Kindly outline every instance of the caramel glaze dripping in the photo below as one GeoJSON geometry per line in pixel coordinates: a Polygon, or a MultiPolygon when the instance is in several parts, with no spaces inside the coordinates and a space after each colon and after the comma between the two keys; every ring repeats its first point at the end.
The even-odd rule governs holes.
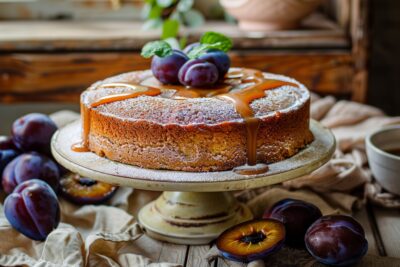
{"type": "Polygon", "coordinates": [[[106,96],[101,98],[90,104],[90,108],[88,108],[87,108],[85,104],[81,103],[81,113],[83,124],[82,137],[82,141],[78,143],[72,145],[71,149],[76,152],[88,152],[89,141],[88,140],[90,129],[90,109],[102,105],[118,101],[120,101],[144,95],[151,96],[156,96],[161,94],[161,90],[158,88],[140,86],[126,83],[122,84],[118,83],[112,84],[104,84],[103,87],[108,87],[123,86],[128,87],[136,91],[106,96]]]}
{"type": "MultiPolygon", "coordinates": [[[[265,79],[261,71],[246,69],[241,70],[228,73],[226,79],[240,79],[242,83],[252,83],[249,86],[241,90],[232,90],[232,85],[224,82],[221,85],[205,89],[188,88],[183,86],[167,85],[160,85],[156,88],[123,82],[121,83],[112,83],[100,85],[102,87],[128,87],[135,91],[126,93],[105,96],[90,104],[88,109],[87,105],[81,104],[81,110],[83,123],[82,142],[77,144],[73,145],[72,149],[77,152],[88,151],[88,139],[90,128],[90,109],[101,105],[145,95],[150,96],[156,96],[161,94],[163,90],[176,90],[171,98],[177,100],[182,99],[204,97],[215,97],[228,100],[234,104],[236,110],[244,120],[246,126],[247,138],[247,165],[254,166],[257,164],[257,136],[260,123],[260,119],[254,116],[254,113],[250,105],[254,100],[261,98],[265,96],[265,91],[277,88],[286,85],[297,87],[299,86],[293,83],[277,80],[265,79]]],[[[254,173],[250,170],[246,169],[243,174],[248,175],[253,174],[258,174],[260,170],[256,168],[254,173]]]]}
{"type": "Polygon", "coordinates": [[[89,114],[90,111],[82,101],[80,105],[80,106],[82,122],[82,136],[81,134],[82,141],[77,143],[73,144],[71,148],[74,152],[88,152],[90,151],[88,147],[88,138],[90,129],[90,125],[89,114]]]}
{"type": "Polygon", "coordinates": [[[256,165],[257,161],[257,139],[258,129],[260,125],[260,119],[254,116],[254,113],[250,105],[254,100],[261,98],[265,96],[265,91],[287,85],[298,86],[291,83],[275,80],[264,79],[263,74],[258,71],[253,71],[249,70],[248,72],[253,72],[254,76],[250,76],[244,77],[243,81],[246,82],[248,81],[255,84],[245,89],[216,96],[219,98],[227,99],[233,103],[237,111],[245,121],[247,134],[247,165],[256,165]]]}
{"type": "MultiPolygon", "coordinates": [[[[224,83],[219,84],[212,87],[206,88],[204,89],[192,88],[179,85],[163,85],[160,83],[156,85],[158,89],[159,88],[163,90],[175,90],[175,93],[171,96],[173,97],[170,98],[179,100],[183,99],[192,98],[213,97],[222,94],[227,93],[232,89],[232,85],[224,83]]],[[[153,82],[157,82],[156,80],[153,82]]]]}

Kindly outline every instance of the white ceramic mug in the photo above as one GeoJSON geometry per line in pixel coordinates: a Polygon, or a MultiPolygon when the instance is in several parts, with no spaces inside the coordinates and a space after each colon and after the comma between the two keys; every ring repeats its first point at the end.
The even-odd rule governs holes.
{"type": "Polygon", "coordinates": [[[366,137],[366,146],[369,163],[372,172],[375,178],[383,188],[392,193],[400,195],[400,156],[386,152],[395,149],[400,149],[400,125],[395,126],[391,126],[383,128],[373,133],[366,137]]]}

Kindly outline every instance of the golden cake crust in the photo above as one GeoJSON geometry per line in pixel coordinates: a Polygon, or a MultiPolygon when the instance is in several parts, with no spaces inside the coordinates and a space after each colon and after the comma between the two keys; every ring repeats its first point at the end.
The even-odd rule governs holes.
{"type": "MultiPolygon", "coordinates": [[[[99,88],[103,84],[114,82],[127,82],[155,86],[156,82],[149,71],[136,71],[112,77],[94,84],[81,94],[81,104],[88,110],[90,129],[88,136],[88,150],[112,160],[145,168],[190,171],[219,171],[231,169],[245,164],[247,160],[246,149],[246,126],[241,116],[237,113],[233,104],[226,100],[218,98],[194,98],[179,100],[168,98],[175,90],[164,90],[162,94],[154,97],[144,96],[110,103],[91,108],[90,104],[102,97],[112,94],[128,92],[130,88],[120,87],[99,88]]],[[[251,103],[254,114],[261,121],[257,136],[257,161],[267,163],[279,161],[291,156],[313,140],[313,136],[309,129],[309,92],[303,85],[292,79],[279,75],[264,73],[265,77],[294,83],[299,86],[283,86],[266,92],[266,96],[251,103]]],[[[234,87],[240,88],[239,84],[234,87]]]]}

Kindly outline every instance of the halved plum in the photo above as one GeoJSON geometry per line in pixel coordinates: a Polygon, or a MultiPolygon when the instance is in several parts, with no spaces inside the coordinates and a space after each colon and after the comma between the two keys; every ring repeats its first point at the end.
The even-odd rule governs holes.
{"type": "Polygon", "coordinates": [[[98,204],[104,202],[112,197],[116,191],[118,187],[117,186],[101,182],[72,173],[68,173],[61,178],[60,182],[62,195],[68,200],[76,204],[98,204]]]}
{"type": "Polygon", "coordinates": [[[264,258],[268,255],[279,250],[283,246],[285,238],[285,226],[279,221],[271,219],[259,219],[245,222],[232,227],[224,231],[218,238],[216,242],[216,246],[225,258],[236,261],[247,262],[264,258]]]}

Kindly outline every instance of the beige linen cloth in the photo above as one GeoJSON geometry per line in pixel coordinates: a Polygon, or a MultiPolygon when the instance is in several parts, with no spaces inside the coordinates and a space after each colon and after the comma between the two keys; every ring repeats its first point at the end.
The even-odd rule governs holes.
{"type": "MultiPolygon", "coordinates": [[[[157,197],[159,193],[124,188],[120,188],[116,195],[106,205],[92,206],[94,205],[76,206],[60,198],[62,221],[57,229],[52,232],[44,242],[33,241],[13,230],[4,216],[2,205],[0,203],[0,266],[30,266],[45,267],[66,266],[70,267],[103,266],[148,266],[161,267],[180,266],[173,263],[160,262],[152,256],[148,237],[144,236],[134,217],[141,206],[157,197]]],[[[337,140],[337,150],[331,161],[309,175],[275,186],[244,191],[235,193],[238,199],[248,204],[255,216],[261,215],[263,211],[277,201],[288,197],[306,200],[319,206],[324,214],[341,213],[349,213],[364,203],[367,198],[379,205],[386,207],[400,207],[400,198],[383,191],[379,185],[374,182],[368,169],[363,140],[366,134],[384,125],[400,123],[400,117],[388,118],[378,109],[368,106],[347,101],[337,101],[332,97],[320,98],[314,94],[312,98],[311,116],[333,130],[337,140]]],[[[259,261],[249,263],[248,266],[321,266],[304,251],[286,248],[269,257],[265,262],[259,261]]],[[[367,255],[358,266],[400,266],[400,259],[387,258],[367,255]]],[[[78,118],[78,114],[64,111],[52,115],[53,120],[60,126],[78,118]]],[[[219,256],[214,246],[206,257],[211,260],[219,256]]],[[[0,200],[3,204],[4,195],[0,195],[0,200]]]]}

